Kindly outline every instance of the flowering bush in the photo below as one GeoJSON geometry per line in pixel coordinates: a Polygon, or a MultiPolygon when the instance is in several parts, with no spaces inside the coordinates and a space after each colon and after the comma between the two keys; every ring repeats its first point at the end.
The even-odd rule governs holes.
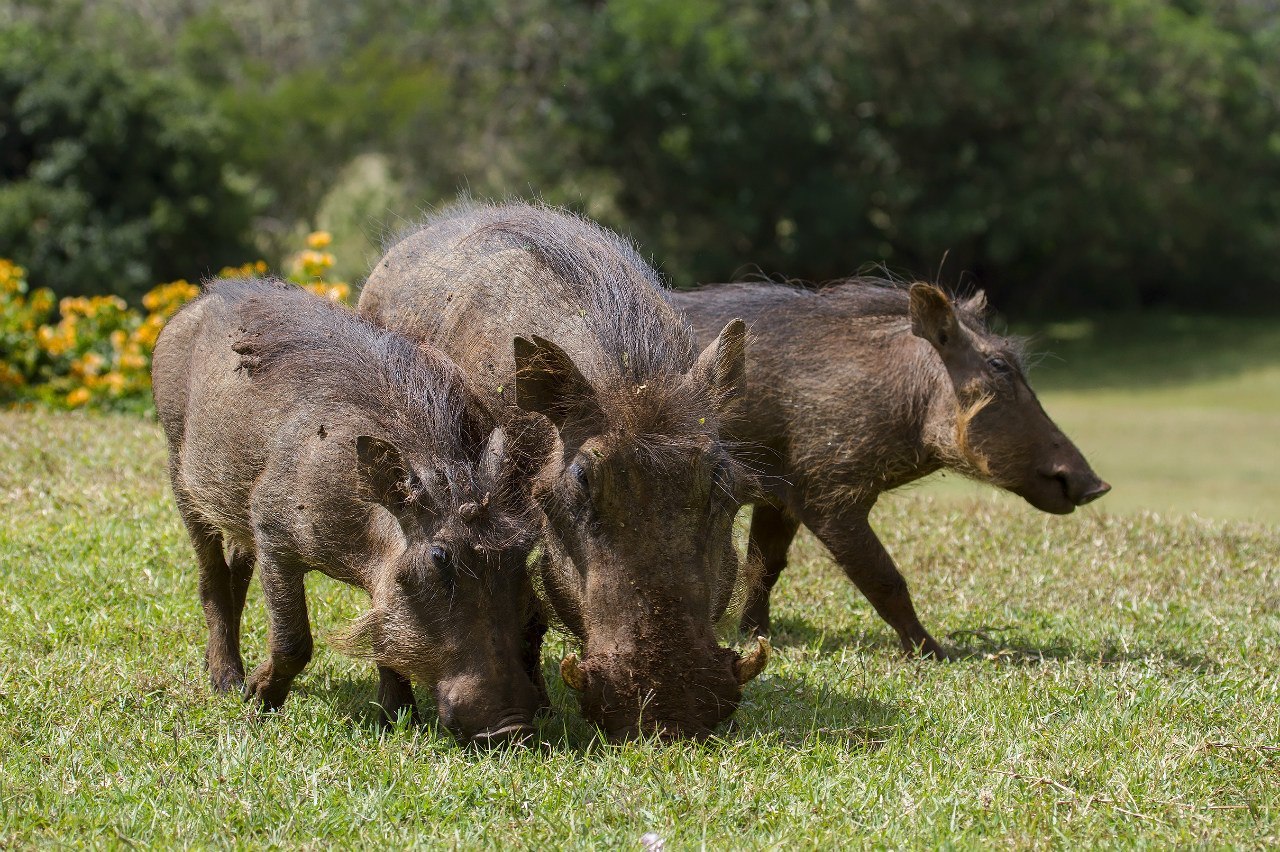
{"type": "MultiPolygon", "coordinates": [[[[30,293],[23,268],[0,258],[0,404],[33,399],[61,408],[93,407],[141,411],[150,407],[150,360],[159,333],[170,317],[199,294],[199,288],[183,279],[159,285],[143,295],[142,312],[130,307],[117,296],[73,297],[57,301],[58,319],[52,323],[55,295],[44,287],[30,293]]],[[[346,302],[351,289],[346,282],[327,280],[335,258],[323,250],[330,244],[330,234],[320,231],[308,236],[307,249],[290,258],[290,279],[323,297],[346,302]]],[[[223,269],[218,277],[259,277],[267,274],[267,263],[261,261],[223,269]]]]}
{"type": "Polygon", "coordinates": [[[29,294],[24,268],[4,259],[0,259],[0,402],[8,402],[18,397],[33,381],[41,359],[41,350],[37,340],[37,330],[51,314],[55,301],[52,291],[43,288],[29,294]]]}

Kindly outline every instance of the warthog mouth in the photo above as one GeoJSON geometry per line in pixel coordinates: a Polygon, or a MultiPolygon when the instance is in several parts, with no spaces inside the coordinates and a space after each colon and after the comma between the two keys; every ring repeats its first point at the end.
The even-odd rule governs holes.
{"type": "Polygon", "coordinates": [[[534,727],[521,717],[512,716],[491,727],[472,735],[467,742],[468,745],[481,749],[523,745],[533,738],[535,731],[534,727]]]}

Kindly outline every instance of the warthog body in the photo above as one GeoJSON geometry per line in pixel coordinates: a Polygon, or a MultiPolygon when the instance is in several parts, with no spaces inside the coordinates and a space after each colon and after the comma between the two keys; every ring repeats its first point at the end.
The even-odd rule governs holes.
{"type": "Polygon", "coordinates": [[[743,317],[752,332],[752,365],[739,416],[731,424],[732,436],[755,446],[766,497],[754,510],[750,546],[764,563],[764,581],[744,611],[743,630],[768,633],[770,591],[786,564],[788,547],[801,523],[815,533],[908,649],[943,657],[943,650],[918,621],[905,581],[870,526],[869,513],[880,494],[944,468],[1008,489],[1045,512],[1065,513],[1109,491],[1076,448],[1046,415],[1021,370],[1017,343],[987,330],[983,296],[956,302],[932,285],[899,286],[862,278],[814,291],[773,283],[722,284],[672,296],[705,340],[725,317],[743,317]]]}
{"type": "Polygon", "coordinates": [[[621,238],[581,219],[548,209],[515,204],[495,207],[464,204],[430,220],[391,247],[365,284],[359,310],[374,320],[439,345],[473,375],[513,424],[533,412],[552,419],[561,442],[536,477],[534,491],[547,516],[551,547],[569,557],[544,559],[539,570],[546,596],[562,622],[585,642],[585,659],[566,658],[561,673],[579,693],[584,713],[614,738],[650,731],[667,736],[702,736],[733,712],[740,698],[740,686],[763,666],[765,646],[745,659],[718,644],[712,628],[727,606],[739,568],[730,535],[742,475],[719,436],[722,413],[740,387],[744,360],[742,324],[730,321],[699,356],[689,326],[670,306],[655,274],[621,238]]]}
{"type": "MultiPolygon", "coordinates": [[[[526,734],[540,700],[536,658],[525,646],[524,632],[531,595],[523,563],[535,538],[537,517],[528,496],[520,446],[538,436],[512,436],[500,428],[448,358],[400,335],[378,330],[348,310],[280,281],[217,281],[169,322],[158,340],[153,363],[154,401],[167,438],[172,489],[199,559],[201,596],[209,633],[207,664],[215,689],[244,687],[245,697],[277,708],[313,652],[302,577],[313,569],[368,591],[373,605],[348,634],[349,645],[379,663],[379,701],[388,716],[415,710],[411,678],[435,689],[441,722],[461,739],[491,742],[526,734]],[[245,679],[239,647],[239,620],[256,558],[269,616],[269,658],[245,679]]],[[[553,436],[544,428],[541,444],[530,449],[540,462],[553,436]]]]}

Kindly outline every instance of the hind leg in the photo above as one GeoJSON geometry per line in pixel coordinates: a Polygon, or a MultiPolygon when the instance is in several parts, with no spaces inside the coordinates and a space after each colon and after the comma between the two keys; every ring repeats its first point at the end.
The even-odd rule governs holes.
{"type": "Polygon", "coordinates": [[[798,530],[799,522],[780,509],[761,503],[753,508],[751,521],[749,550],[751,559],[759,559],[764,567],[760,585],[751,589],[740,625],[740,631],[745,635],[767,636],[770,631],[770,600],[771,592],[787,563],[788,550],[798,530]]]}
{"type": "Polygon", "coordinates": [[[252,548],[229,544],[227,548],[227,561],[230,578],[230,596],[231,606],[229,624],[229,635],[237,662],[243,659],[240,645],[240,631],[247,593],[253,576],[256,555],[252,548]]]}
{"type": "Polygon", "coordinates": [[[237,688],[245,680],[239,645],[240,610],[243,606],[243,594],[239,599],[240,603],[237,607],[232,572],[224,557],[222,536],[220,532],[179,500],[179,507],[199,563],[199,591],[207,628],[206,666],[213,688],[218,691],[229,691],[237,688]]]}

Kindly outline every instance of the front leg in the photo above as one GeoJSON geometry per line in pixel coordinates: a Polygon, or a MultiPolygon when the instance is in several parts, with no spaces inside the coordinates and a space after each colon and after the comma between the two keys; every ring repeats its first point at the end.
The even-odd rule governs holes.
{"type": "Polygon", "coordinates": [[[788,550],[798,530],[799,522],[780,509],[761,502],[753,508],[750,527],[749,550],[749,560],[759,560],[763,569],[760,583],[750,589],[740,625],[740,631],[747,636],[767,636],[770,631],[770,599],[771,593],[787,563],[788,550]]]}
{"type": "Polygon", "coordinates": [[[419,721],[417,705],[410,680],[392,669],[378,664],[379,684],[377,702],[381,710],[379,722],[384,727],[394,726],[400,717],[406,714],[409,722],[416,725],[419,721]]]}
{"type": "Polygon", "coordinates": [[[312,656],[313,644],[308,617],[303,579],[305,572],[280,561],[265,548],[259,547],[259,573],[269,619],[269,657],[254,670],[245,683],[244,695],[246,701],[258,701],[266,710],[274,710],[282,705],[295,676],[303,670],[312,656]]]}
{"type": "Polygon", "coordinates": [[[922,625],[917,616],[906,581],[870,526],[867,507],[855,507],[832,515],[805,520],[806,524],[831,552],[841,567],[882,617],[897,633],[904,649],[910,654],[947,660],[947,654],[922,625]]]}

